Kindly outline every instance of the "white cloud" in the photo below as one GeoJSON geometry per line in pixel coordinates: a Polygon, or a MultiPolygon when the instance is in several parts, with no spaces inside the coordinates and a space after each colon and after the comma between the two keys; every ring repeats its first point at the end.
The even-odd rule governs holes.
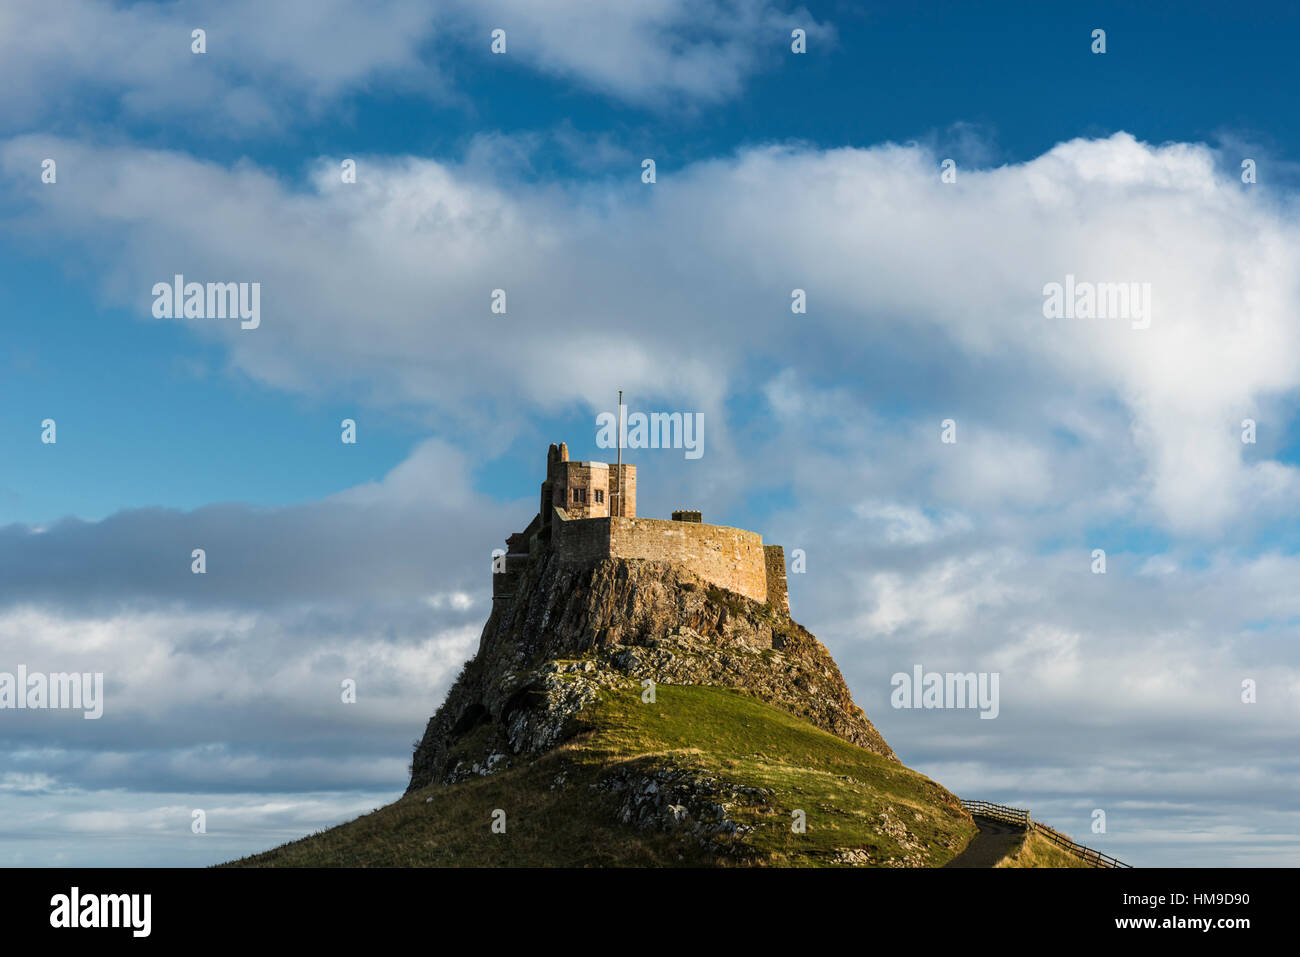
{"type": "MultiPolygon", "coordinates": [[[[244,163],[228,169],[179,155],[32,137],[0,145],[0,167],[20,193],[43,155],[61,155],[77,174],[27,194],[26,236],[80,253],[104,275],[104,295],[148,322],[148,288],[175,272],[264,282],[264,323],[254,335],[191,325],[197,335],[224,337],[236,368],[286,390],[354,389],[369,403],[420,407],[472,437],[464,450],[433,440],[387,477],[341,494],[314,511],[263,515],[310,560],[350,539],[414,541],[404,527],[422,502],[436,509],[438,553],[460,565],[505,533],[472,490],[473,444],[500,444],[500,419],[553,414],[584,422],[622,385],[633,396],[710,411],[710,446],[701,469],[670,476],[701,505],[739,496],[750,482],[789,487],[797,507],[777,510],[764,538],[808,550],[808,575],[790,577],[795,611],[830,645],[861,702],[907,761],[969,752],[972,732],[885,710],[885,677],[899,667],[1003,670],[1003,716],[979,733],[985,769],[1043,759],[1041,777],[1012,766],[999,772],[1028,789],[1107,783],[1108,764],[1129,756],[1115,793],[1145,799],[1253,801],[1223,753],[1294,790],[1294,747],[1296,559],[1204,549],[1294,516],[1295,470],[1242,448],[1237,427],[1249,413],[1278,430],[1294,406],[1300,331],[1292,319],[1300,236],[1288,198],[1242,190],[1201,146],[1152,147],[1122,136],[1063,144],[1036,160],[938,183],[936,157],[918,148],[886,145],[864,150],[753,149],[664,176],[656,186],[530,186],[465,166],[410,158],[363,158],[356,188],[338,184],[334,161],[322,161],[306,185],[280,180],[244,163]],[[1157,306],[1152,328],[1042,317],[1041,287],[1066,276],[1151,282],[1157,306]],[[1156,526],[1173,541],[1157,559],[1093,537],[1156,526]],[[1239,702],[1239,680],[1256,675],[1266,693],[1253,712],[1239,702]],[[726,415],[729,400],[756,398],[751,426],[726,415]],[[1108,547],[1110,574],[1090,575],[1089,548],[1108,547]],[[508,288],[510,315],[489,315],[488,292],[508,288]],[[791,288],[808,289],[810,315],[789,314],[791,288]],[[939,442],[941,419],[958,419],[958,445],[939,442]],[[316,535],[356,512],[346,535],[316,535]],[[1050,765],[1066,740],[1079,756],[1050,765]]],[[[165,611],[7,610],[0,625],[48,653],[134,653],[137,732],[179,713],[167,687],[196,688],[193,702],[273,705],[287,722],[320,722],[326,686],[344,669],[392,687],[393,704],[370,712],[378,728],[419,729],[477,630],[451,619],[420,641],[379,642],[365,603],[319,603],[339,579],[313,565],[278,596],[165,611]]],[[[363,564],[365,592],[413,594],[420,611],[449,616],[479,608],[454,569],[420,577],[395,556],[363,564]]],[[[239,727],[228,750],[205,754],[192,734],[198,715],[173,744],[167,775],[217,774],[252,782],[272,769],[239,727]]],[[[2,540],[25,556],[74,554],[82,539],[56,525],[42,535],[2,540]]],[[[126,781],[140,765],[113,745],[86,766],[103,780],[126,781]]],[[[321,787],[323,757],[314,754],[280,770],[321,787]]],[[[52,558],[14,587],[49,594],[52,558]]],[[[14,772],[67,775],[48,761],[14,772]]],[[[134,525],[102,527],[108,545],[134,525]]]]}
{"type": "Polygon", "coordinates": [[[495,27],[506,28],[512,54],[545,71],[569,77],[599,91],[642,104],[665,107],[680,99],[709,103],[727,100],[738,94],[745,79],[764,65],[771,66],[790,53],[791,31],[797,27],[804,29],[812,46],[833,43],[833,30],[818,21],[802,6],[789,11],[770,0],[623,0],[617,3],[595,4],[580,0],[561,0],[540,5],[530,0],[481,0],[468,5],[484,33],[495,27]]]}
{"type": "Polygon", "coordinates": [[[43,792],[48,791],[55,787],[56,783],[55,779],[49,775],[40,773],[28,773],[6,772],[0,776],[0,791],[37,792],[43,792]]]}
{"type": "MultiPolygon", "coordinates": [[[[228,789],[233,786],[279,790],[405,787],[411,743],[463,664],[475,651],[490,587],[490,546],[508,531],[456,520],[462,511],[482,514],[484,501],[465,492],[464,459],[431,440],[383,480],[317,503],[272,510],[223,505],[193,513],[155,510],[121,513],[97,523],[59,522],[43,535],[31,536],[15,525],[0,535],[0,566],[16,570],[0,600],[0,671],[102,673],[102,716],[94,721],[64,710],[7,712],[0,792],[63,792],[108,788],[228,789]],[[188,550],[174,547],[175,537],[202,538],[209,547],[209,573],[200,580],[188,573],[188,550]],[[447,494],[418,501],[411,487],[422,479],[427,487],[441,480],[447,494]],[[356,703],[342,701],[343,681],[355,681],[356,703]],[[193,535],[208,510],[219,513],[205,533],[193,535]],[[481,556],[476,571],[465,555],[481,556]]],[[[109,827],[108,818],[90,822],[96,832],[109,827]]]]}
{"type": "Polygon", "coordinates": [[[1018,596],[1023,589],[1002,572],[1004,566],[1016,560],[1009,554],[974,554],[963,558],[944,561],[928,568],[924,576],[906,577],[894,572],[880,572],[869,575],[858,593],[873,596],[875,606],[863,621],[867,633],[891,633],[904,626],[924,632],[957,636],[966,631],[977,618],[987,613],[990,608],[1004,605],[1018,596]]]}
{"type": "Polygon", "coordinates": [[[13,0],[0,11],[0,104],[10,122],[51,121],[53,115],[74,103],[85,113],[105,99],[136,119],[175,119],[222,134],[240,134],[268,127],[299,109],[317,114],[330,101],[380,78],[438,89],[440,76],[419,59],[419,47],[432,36],[432,21],[425,5],[409,0],[384,0],[362,7],[339,0],[294,0],[272,4],[243,0],[219,4],[195,2],[118,4],[100,0],[68,0],[56,13],[39,0],[13,0]],[[207,54],[190,52],[194,29],[206,30],[207,54]]]}
{"type": "Polygon", "coordinates": [[[0,813],[11,831],[0,844],[0,866],[122,866],[125,860],[136,866],[207,866],[255,853],[364,814],[398,796],[394,791],[309,792],[305,793],[158,792],[103,789],[42,794],[39,801],[0,792],[0,813]],[[191,829],[194,809],[204,810],[208,832],[196,835],[191,829]]]}
{"type": "MultiPolygon", "coordinates": [[[[1210,150],[1186,144],[1152,148],[1120,133],[1106,140],[1069,142],[1026,164],[964,173],[956,186],[939,184],[934,157],[919,149],[888,145],[862,150],[756,149],[688,168],[655,185],[550,187],[486,181],[457,166],[417,159],[363,159],[358,185],[340,184],[335,162],[321,161],[306,191],[242,164],[230,170],[183,156],[32,137],[8,142],[0,158],[11,181],[46,155],[58,155],[75,172],[55,188],[31,187],[39,235],[62,242],[81,240],[106,269],[108,292],[147,320],[150,286],[174,272],[262,281],[264,325],[253,334],[195,326],[200,335],[225,335],[233,359],[244,371],[282,388],[314,390],[322,378],[352,380],[375,402],[413,402],[491,431],[492,411],[518,403],[554,410],[578,400],[599,407],[620,384],[632,395],[677,396],[718,416],[724,396],[743,385],[746,361],[778,362],[809,377],[836,373],[843,356],[891,350],[907,358],[941,347],[967,366],[988,368],[987,397],[959,391],[949,412],[963,428],[947,467],[954,502],[1043,504],[1062,480],[1043,450],[1047,429],[1076,430],[1074,439],[1122,466],[1110,481],[1139,491],[1151,520],[1183,532],[1211,534],[1242,513],[1286,510],[1297,500],[1293,468],[1243,460],[1239,421],[1300,386],[1300,371],[1285,358],[1300,349],[1300,330],[1290,316],[1298,279],[1285,265],[1300,249],[1300,230],[1284,206],[1216,175],[1210,150]],[[1041,287],[1068,274],[1104,281],[1150,281],[1155,305],[1152,328],[1139,332],[1123,321],[1044,319],[1041,287]],[[1100,433],[1086,421],[1119,406],[1128,424],[1100,433]],[[809,291],[810,315],[793,320],[786,305],[795,286],[809,291]],[[489,313],[489,293],[506,289],[508,316],[489,313]]],[[[933,405],[942,381],[901,380],[896,399],[933,405]]]]}
{"type": "Polygon", "coordinates": [[[889,544],[909,545],[928,544],[952,534],[967,531],[971,528],[970,520],[961,514],[945,515],[934,519],[919,508],[896,503],[869,501],[852,506],[854,515],[871,523],[867,527],[867,534],[873,534],[889,544]]]}
{"type": "Polygon", "coordinates": [[[346,107],[346,98],[381,82],[390,91],[461,101],[450,75],[462,60],[470,70],[502,69],[515,62],[605,94],[653,108],[730,100],[753,72],[777,64],[788,48],[791,27],[804,27],[814,43],[830,44],[834,33],[800,8],[786,13],[770,0],[706,0],[621,0],[617,3],[555,2],[539,5],[528,0],[380,0],[362,5],[341,0],[235,0],[219,4],[188,0],[165,4],[66,0],[55,15],[42,0],[10,0],[0,10],[0,111],[10,129],[49,123],[63,110],[93,117],[98,107],[146,123],[168,118],[218,138],[270,131],[299,117],[346,107]],[[508,30],[508,53],[498,60],[489,53],[490,31],[498,27],[508,30]],[[206,30],[206,54],[191,53],[191,33],[206,30]]]}

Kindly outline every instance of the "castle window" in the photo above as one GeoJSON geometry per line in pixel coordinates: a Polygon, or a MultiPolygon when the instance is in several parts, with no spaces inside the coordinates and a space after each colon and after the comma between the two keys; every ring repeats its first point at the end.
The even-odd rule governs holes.
{"type": "Polygon", "coordinates": [[[575,502],[582,503],[586,503],[586,489],[580,488],[575,488],[573,491],[573,497],[575,502]]]}
{"type": "Polygon", "coordinates": [[[595,503],[604,503],[604,491],[599,489],[594,491],[595,499],[595,503]]]}

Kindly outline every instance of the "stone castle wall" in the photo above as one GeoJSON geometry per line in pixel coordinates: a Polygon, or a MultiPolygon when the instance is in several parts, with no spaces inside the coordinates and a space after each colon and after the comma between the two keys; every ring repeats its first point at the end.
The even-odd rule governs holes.
{"type": "Polygon", "coordinates": [[[556,518],[552,523],[552,545],[563,561],[573,564],[588,564],[610,557],[610,519],[609,517],[574,521],[560,521],[556,518]]]}
{"type": "Polygon", "coordinates": [[[783,547],[779,545],[763,545],[765,564],[766,582],[768,601],[777,612],[788,617],[790,613],[789,607],[785,560],[783,547]]]}
{"type": "Polygon", "coordinates": [[[570,460],[566,443],[552,444],[547,453],[547,477],[541,486],[540,511],[524,531],[508,536],[505,568],[494,570],[493,600],[512,599],[535,547],[553,546],[562,564],[586,565],[610,558],[657,561],[680,565],[705,581],[762,603],[767,601],[778,613],[789,616],[783,549],[778,546],[764,546],[760,535],[746,530],[703,523],[699,510],[686,509],[673,512],[674,521],[636,518],[636,466],[570,460]]]}
{"type": "MultiPolygon", "coordinates": [[[[562,561],[575,564],[584,564],[611,557],[671,562],[684,566],[704,580],[760,602],[768,602],[768,557],[759,534],[742,529],[691,522],[615,517],[556,523],[553,542],[562,561]]],[[[781,557],[781,596],[784,600],[784,561],[781,557]]],[[[779,609],[788,615],[788,605],[779,609]]]]}
{"type": "Polygon", "coordinates": [[[503,568],[499,571],[494,557],[492,581],[493,585],[493,599],[510,598],[514,596],[523,574],[527,568],[530,557],[526,554],[507,554],[502,562],[503,568]]]}

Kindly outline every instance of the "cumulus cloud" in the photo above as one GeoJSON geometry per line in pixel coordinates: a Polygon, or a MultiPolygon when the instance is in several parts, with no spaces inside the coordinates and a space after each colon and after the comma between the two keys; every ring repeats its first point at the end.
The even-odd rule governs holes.
{"type": "Polygon", "coordinates": [[[122,114],[137,120],[175,119],[238,134],[262,130],[300,110],[317,113],[336,98],[380,79],[396,85],[439,89],[441,74],[420,57],[421,46],[432,37],[432,19],[422,3],[387,0],[363,8],[337,0],[267,4],[246,0],[220,4],[198,2],[117,4],[103,0],[70,0],[56,15],[38,0],[17,0],[0,10],[0,75],[4,80],[0,102],[10,127],[52,123],[69,103],[79,101],[79,112],[93,111],[95,103],[110,116],[122,114]],[[207,54],[191,53],[192,30],[206,30],[207,54]]]}
{"type": "Polygon", "coordinates": [[[11,797],[0,790],[0,866],[120,867],[128,859],[133,866],[203,866],[248,855],[365,814],[392,798],[388,791],[365,791],[289,793],[165,792],[119,789],[98,791],[56,790],[11,797]],[[203,810],[208,831],[200,835],[191,831],[194,810],[203,810]]]}
{"type": "Polygon", "coordinates": [[[1294,210],[1264,192],[1247,192],[1217,172],[1209,148],[1179,144],[1155,148],[1118,133],[1105,140],[1068,142],[1025,164],[964,172],[956,184],[940,184],[936,158],[919,147],[887,145],[866,149],[757,148],[690,167],[656,184],[545,186],[487,180],[456,164],[416,158],[362,158],[358,184],[342,184],[335,161],[321,160],[305,185],[288,182],[246,164],[224,167],[176,154],[24,136],[0,148],[0,162],[13,183],[44,156],[59,156],[70,174],[56,189],[27,189],[14,216],[47,241],[83,243],[104,268],[106,294],[149,322],[149,289],[174,274],[262,281],[264,324],[252,335],[214,323],[191,325],[198,335],[224,337],[235,365],[274,386],[311,391],[319,381],[347,381],[375,403],[411,402],[483,431],[503,407],[601,407],[620,384],[634,395],[678,398],[715,416],[714,440],[729,440],[722,405],[759,368],[776,364],[805,378],[844,377],[853,361],[898,403],[959,422],[962,439],[944,464],[954,502],[1045,504],[1060,488],[1059,458],[1044,455],[1045,440],[1107,453],[1151,521],[1182,532],[1214,534],[1244,511],[1289,509],[1297,498],[1294,469],[1273,461],[1247,461],[1239,436],[1241,419],[1267,413],[1296,387],[1295,273],[1285,267],[1300,245],[1294,210]],[[1043,287],[1071,275],[1083,281],[1150,283],[1152,327],[1136,330],[1124,319],[1048,319],[1043,316],[1043,287]],[[808,291],[810,315],[792,318],[788,305],[794,287],[808,291]],[[507,292],[507,317],[489,311],[493,289],[507,292]]]}
{"type": "Polygon", "coordinates": [[[684,99],[690,102],[715,103],[737,96],[747,76],[789,52],[792,29],[802,28],[812,42],[833,43],[834,30],[816,19],[802,6],[790,9],[767,0],[631,0],[614,4],[592,4],[577,0],[541,5],[524,0],[489,0],[473,5],[477,21],[485,28],[506,27],[514,49],[533,65],[632,102],[662,106],[684,99]]]}
{"type": "Polygon", "coordinates": [[[521,528],[535,503],[492,501],[471,489],[469,459],[443,441],[430,438],[382,478],[303,505],[262,509],[229,502],[191,511],[148,509],[121,512],[99,522],[67,520],[42,527],[0,527],[0,671],[103,673],[103,714],[94,721],[70,711],[5,711],[0,740],[0,817],[7,822],[0,855],[7,864],[154,864],[206,864],[259,850],[347,819],[395,798],[406,786],[412,744],[476,644],[490,605],[491,549],[502,545],[513,515],[521,528]],[[194,808],[207,812],[209,834],[196,839],[189,829],[194,808]],[[190,573],[191,548],[207,551],[207,575],[190,573]],[[356,703],[343,702],[343,681],[355,681],[356,703]]]}
{"type": "Polygon", "coordinates": [[[322,159],[299,184],[252,166],[47,137],[21,137],[0,145],[9,192],[4,216],[38,242],[79,251],[101,274],[104,299],[149,323],[149,289],[172,276],[263,281],[263,326],[252,333],[191,321],[193,334],[221,342],[238,370],[286,391],[350,390],[371,404],[425,409],[441,432],[383,480],[294,508],[127,512],[102,522],[0,529],[0,602],[8,641],[39,634],[47,649],[128,648],[143,663],[131,730],[92,760],[19,763],[9,790],[161,780],[178,789],[283,778],[306,790],[340,787],[327,762],[381,745],[388,763],[361,775],[375,787],[407,754],[391,741],[415,734],[451,674],[485,614],[486,578],[471,561],[515,528],[473,490],[473,453],[500,446],[520,415],[586,422],[622,386],[639,406],[706,410],[710,445],[698,468],[642,455],[642,512],[659,515],[690,500],[718,519],[761,512],[764,538],[808,550],[808,574],[790,576],[794,612],[829,643],[859,699],[903,758],[971,797],[1005,785],[1037,808],[1086,813],[1059,798],[1081,782],[1155,833],[1173,804],[1189,825],[1224,807],[1261,801],[1272,836],[1293,825],[1280,782],[1294,783],[1295,607],[1295,558],[1259,545],[1271,525],[1295,513],[1295,469],[1241,446],[1240,419],[1284,422],[1297,389],[1294,260],[1300,241],[1290,197],[1241,189],[1203,145],[1152,146],[1123,135],[1062,144],[1032,161],[938,181],[938,157],[918,145],[834,150],[759,146],[662,176],[655,186],[601,182],[546,186],[503,178],[490,164],[362,156],[356,186],[339,183],[336,158],[322,159]],[[894,712],[888,705],[888,675],[912,667],[1003,673],[1000,720],[962,724],[970,713],[894,712]],[[1152,284],[1152,323],[1043,317],[1043,286],[1065,278],[1152,284]],[[325,687],[348,668],[390,685],[393,706],[372,711],[368,733],[330,722],[325,687]],[[176,727],[161,763],[132,752],[130,739],[157,737],[160,719],[176,727]],[[61,157],[58,188],[27,187],[42,156],[61,157]],[[280,721],[273,735],[247,717],[219,719],[225,699],[280,721]],[[196,542],[209,543],[210,575],[199,589],[186,560],[196,542]],[[201,688],[187,711],[150,684],[201,688]],[[200,727],[231,721],[221,748],[206,750],[200,727]],[[1125,532],[1157,532],[1167,547],[1129,548],[1125,532]],[[784,492],[793,507],[746,501],[752,490],[784,492]],[[1107,547],[1110,573],[1091,575],[1090,548],[1107,547]],[[1240,704],[1243,678],[1260,680],[1260,704],[1240,704]],[[809,315],[790,313],[791,289],[808,291],[809,315]],[[508,315],[489,313],[492,289],[507,289],[508,315]],[[939,441],[943,419],[957,420],[957,443],[939,441]],[[985,759],[974,768],[954,758],[975,746],[985,759]],[[1224,767],[1212,783],[1186,767],[1224,767]],[[274,766],[277,739],[295,753],[274,766]],[[1234,777],[1222,754],[1251,770],[1234,777]]]}
{"type": "Polygon", "coordinates": [[[523,0],[384,0],[363,5],[335,0],[289,0],[272,4],[243,0],[218,4],[189,0],[166,4],[76,0],[61,5],[56,17],[41,0],[14,0],[0,11],[0,114],[7,129],[49,128],[74,101],[81,117],[127,118],[135,122],[178,121],[192,130],[238,136],[272,131],[278,126],[346,106],[348,97],[381,83],[390,91],[462,104],[454,76],[517,63],[621,100],[660,110],[686,103],[716,103],[736,96],[751,73],[774,65],[788,48],[791,28],[799,26],[818,42],[831,43],[834,33],[801,8],[787,9],[768,0],[633,0],[604,4],[566,2],[541,5],[523,0]],[[497,63],[489,52],[491,30],[506,29],[509,53],[497,63]],[[191,34],[204,29],[207,53],[193,54],[191,34]]]}
{"type": "MultiPolygon", "coordinates": [[[[492,548],[507,534],[491,519],[512,507],[466,491],[468,462],[436,440],[419,446],[381,482],[364,484],[322,501],[281,508],[256,508],[228,502],[185,511],[157,508],[122,511],[98,522],[66,519],[38,528],[17,524],[0,528],[0,603],[56,603],[66,611],[94,612],[116,608],[122,601],[256,610],[276,606],[393,601],[419,609],[422,598],[435,592],[460,593],[482,587],[492,548]],[[192,550],[205,550],[207,574],[191,574],[192,550]]],[[[531,501],[512,508],[526,522],[531,501]]]]}
{"type": "Polygon", "coordinates": [[[0,817],[29,824],[5,841],[10,863],[56,860],[48,850],[71,830],[95,837],[65,862],[112,862],[112,834],[146,829],[139,861],[211,863],[212,855],[235,856],[355,815],[363,791],[370,809],[404,789],[412,743],[465,660],[473,654],[490,600],[490,552],[506,534],[492,517],[512,510],[468,491],[463,457],[431,440],[383,479],[314,503],[276,509],[223,505],[186,512],[158,509],[120,513],[100,522],[65,521],[40,529],[15,525],[0,529],[0,671],[103,673],[103,716],[91,721],[71,711],[6,711],[0,741],[0,817]],[[201,850],[188,842],[190,808],[206,809],[218,838],[201,850]],[[208,574],[190,573],[190,548],[207,549],[208,574]],[[343,681],[355,682],[356,703],[343,702],[343,681]]]}
{"type": "Polygon", "coordinates": [[[965,172],[955,185],[940,184],[935,158],[917,146],[823,151],[771,146],[690,167],[654,186],[536,186],[478,178],[465,166],[418,159],[363,159],[355,187],[339,181],[337,163],[324,159],[301,186],[244,164],[228,168],[183,156],[38,137],[11,139],[0,152],[10,182],[44,156],[59,156],[70,174],[54,191],[31,186],[16,214],[42,238],[83,243],[103,260],[106,293],[148,321],[149,288],[175,274],[263,281],[263,326],[251,335],[217,324],[191,325],[199,335],[224,335],[235,365],[275,386],[312,391],[317,381],[350,381],[374,402],[414,402],[473,428],[489,429],[496,410],[522,402],[553,411],[578,401],[599,408],[620,384],[632,394],[679,397],[716,415],[757,364],[778,364],[805,377],[842,376],[850,359],[887,378],[910,366],[914,376],[891,383],[893,400],[958,418],[963,440],[946,464],[953,496],[971,505],[1048,502],[1061,479],[1042,446],[1047,430],[1110,455],[1123,485],[1137,484],[1151,521],[1185,532],[1215,533],[1244,510],[1290,508],[1297,496],[1294,468],[1244,459],[1239,421],[1271,410],[1296,384],[1295,274],[1285,267],[1300,245],[1294,209],[1219,175],[1208,147],[1152,147],[1119,133],[1105,140],[1075,140],[1025,164],[965,172]],[[1152,328],[1134,330],[1126,320],[1044,319],[1043,287],[1068,276],[1084,281],[1152,283],[1152,328]],[[809,292],[810,316],[792,319],[787,302],[796,286],[809,292]],[[489,312],[493,289],[507,291],[507,317],[489,312]]]}

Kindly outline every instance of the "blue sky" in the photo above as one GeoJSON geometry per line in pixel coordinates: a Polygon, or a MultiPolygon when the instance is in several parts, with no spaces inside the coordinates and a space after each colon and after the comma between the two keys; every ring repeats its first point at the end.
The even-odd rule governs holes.
{"type": "MultiPolygon", "coordinates": [[[[1293,177],[1294,125],[1277,120],[1294,107],[1294,94],[1275,78],[1293,36],[1209,4],[1088,5],[1065,12],[1030,4],[983,11],[968,4],[928,4],[925,11],[849,4],[811,8],[812,19],[834,29],[802,59],[786,55],[787,37],[773,31],[754,45],[755,69],[742,94],[715,105],[667,95],[635,103],[461,43],[416,45],[458,88],[447,98],[375,84],[343,91],[311,122],[286,116],[272,128],[234,137],[205,104],[185,104],[188,117],[135,115],[87,74],[60,108],[14,124],[9,132],[75,133],[91,128],[100,139],[180,152],[224,165],[249,161],[281,178],[290,192],[317,157],[369,153],[463,158],[479,137],[498,135],[536,135],[539,146],[513,174],[533,183],[626,177],[626,154],[653,155],[664,172],[755,144],[791,140],[826,148],[919,140],[960,162],[983,166],[1028,160],[1064,139],[1127,129],[1144,139],[1246,143],[1281,160],[1269,173],[1293,177]],[[587,169],[565,136],[606,138],[612,159],[587,169]],[[1069,39],[1104,20],[1113,39],[1104,58],[1069,39]]],[[[186,508],[225,499],[272,505],[312,498],[384,474],[428,431],[392,408],[367,419],[366,441],[346,453],[319,439],[354,408],[332,396],[303,397],[259,388],[243,377],[223,375],[223,350],[100,301],[86,266],[13,232],[6,243],[0,291],[8,325],[1,411],[9,433],[64,408],[83,433],[55,459],[31,443],[14,443],[14,470],[30,480],[0,499],[0,519],[45,522],[69,513],[98,518],[124,506],[159,504],[186,508]],[[257,418],[258,429],[230,429],[231,420],[257,418]],[[98,481],[86,484],[77,473],[92,466],[98,481]]]]}
{"type": "Polygon", "coordinates": [[[76,4],[59,23],[37,2],[8,4],[0,37],[0,448],[0,660],[106,672],[110,706],[101,722],[3,718],[1,863],[209,863],[288,839],[397,796],[412,742],[474,645],[487,609],[489,551],[530,518],[546,444],[565,439],[577,458],[599,458],[593,421],[623,387],[633,409],[704,412],[706,455],[647,450],[638,457],[642,514],[689,506],[809,554],[809,572],[791,579],[793,613],[831,647],[858,699],[903,759],[963,795],[1021,804],[1082,840],[1092,807],[1107,807],[1112,831],[1091,841],[1138,863],[1297,864],[1297,554],[1295,255],[1299,249],[1294,13],[1265,5],[1246,16],[1208,4],[805,4],[644,0],[599,9],[559,0],[542,15],[520,1],[339,4],[76,4]],[[890,711],[888,676],[914,665],[1002,672],[1003,716],[971,726],[970,714],[890,711]],[[1150,330],[1043,319],[1041,287],[1065,276],[1151,283],[1160,308],[1150,330]],[[262,282],[262,327],[152,318],[150,287],[179,271],[191,279],[262,282]],[[340,674],[361,675],[362,700],[349,712],[331,699],[340,674]],[[188,808],[211,806],[209,835],[190,835],[188,808]],[[190,548],[208,548],[210,575],[189,575],[190,548]],[[1242,679],[1260,682],[1258,705],[1237,701],[1242,679]],[[790,314],[791,289],[807,289],[809,315],[790,314]],[[1088,573],[1091,549],[1107,549],[1107,575],[1088,573]],[[495,287],[510,293],[506,317],[487,309],[495,287]],[[958,444],[938,442],[940,420],[958,421],[958,444]],[[358,421],[358,444],[339,442],[341,419],[358,421]],[[189,53],[192,28],[207,29],[207,54],[189,53]],[[1257,444],[1237,440],[1244,417],[1258,420],[1257,444]],[[358,183],[339,181],[341,159],[357,159],[358,183]],[[792,28],[808,31],[808,53],[790,53],[792,28]],[[507,29],[507,54],[488,51],[494,27],[507,29]],[[43,158],[57,159],[58,183],[40,183],[43,158]],[[58,444],[39,442],[43,419],[57,420],[58,444]],[[957,183],[939,182],[942,159],[957,161],[957,183]],[[1258,183],[1240,182],[1244,157],[1257,161],[1258,183]],[[644,157],[656,159],[657,183],[640,182],[644,157]],[[1093,29],[1106,30],[1107,52],[1090,52],[1093,29]]]}

